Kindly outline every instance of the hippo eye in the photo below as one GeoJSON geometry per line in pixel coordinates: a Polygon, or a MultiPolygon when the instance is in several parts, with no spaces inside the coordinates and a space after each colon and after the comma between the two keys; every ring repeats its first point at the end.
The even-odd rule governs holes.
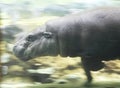
{"type": "Polygon", "coordinates": [[[35,36],[31,35],[30,35],[25,39],[30,42],[31,42],[35,40],[37,38],[35,36]]]}
{"type": "Polygon", "coordinates": [[[50,38],[54,35],[50,32],[43,32],[42,35],[46,38],[50,38]]]}

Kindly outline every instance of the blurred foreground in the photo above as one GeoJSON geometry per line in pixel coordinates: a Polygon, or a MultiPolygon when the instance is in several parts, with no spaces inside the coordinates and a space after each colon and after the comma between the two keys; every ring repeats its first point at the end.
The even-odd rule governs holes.
{"type": "Polygon", "coordinates": [[[52,57],[48,56],[44,57],[40,57],[32,59],[26,62],[24,62],[20,60],[13,55],[11,51],[7,51],[10,50],[6,47],[6,43],[5,42],[1,42],[1,57],[2,71],[1,88],[119,88],[120,86],[120,60],[109,61],[105,62],[106,66],[105,68],[100,70],[101,71],[92,72],[92,74],[94,78],[93,82],[89,85],[84,85],[86,81],[86,77],[82,68],[81,61],[80,57],[73,58],[67,57],[66,58],[58,56],[56,57],[52,57]]]}

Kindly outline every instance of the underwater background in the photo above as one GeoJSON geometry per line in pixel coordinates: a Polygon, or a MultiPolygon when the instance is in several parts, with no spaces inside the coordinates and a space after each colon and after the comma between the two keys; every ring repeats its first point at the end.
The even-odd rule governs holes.
{"type": "Polygon", "coordinates": [[[85,81],[86,81],[86,77],[83,70],[80,57],[70,58],[72,57],[62,57],[58,55],[58,56],[54,57],[48,56],[42,57],[38,57],[25,62],[20,60],[20,59],[15,56],[12,50],[15,42],[16,37],[20,34],[25,32],[28,33],[42,25],[49,20],[54,19],[71,14],[75,14],[83,11],[87,9],[90,9],[103,6],[120,6],[120,0],[0,0],[0,88],[120,88],[120,60],[103,61],[106,65],[106,67],[98,71],[92,72],[94,79],[91,85],[84,85],[85,81]]]}

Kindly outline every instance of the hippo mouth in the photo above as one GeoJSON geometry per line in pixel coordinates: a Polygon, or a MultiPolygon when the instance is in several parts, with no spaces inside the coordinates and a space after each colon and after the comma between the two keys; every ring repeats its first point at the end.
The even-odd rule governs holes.
{"type": "Polygon", "coordinates": [[[26,61],[34,58],[39,56],[45,52],[44,50],[43,52],[39,50],[38,45],[40,45],[40,43],[36,41],[37,42],[32,43],[26,42],[23,41],[21,44],[17,44],[17,42],[13,49],[14,54],[19,58],[24,61],[26,61]]]}
{"type": "Polygon", "coordinates": [[[26,51],[26,48],[22,46],[16,46],[18,45],[14,46],[13,50],[15,55],[22,60],[26,61],[33,58],[30,53],[32,53],[30,51],[26,51]],[[28,52],[29,52],[29,53],[28,54],[28,52]]]}

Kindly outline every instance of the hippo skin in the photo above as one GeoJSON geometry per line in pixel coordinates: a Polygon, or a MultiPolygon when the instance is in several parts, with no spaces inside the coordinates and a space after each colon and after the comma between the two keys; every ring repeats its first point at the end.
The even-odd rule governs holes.
{"type": "Polygon", "coordinates": [[[25,35],[18,40],[16,42],[13,50],[16,56],[20,58],[22,60],[26,61],[36,57],[43,56],[57,56],[58,54],[62,56],[62,57],[66,57],[68,56],[73,57],[80,56],[81,58],[82,64],[86,74],[89,83],[90,82],[92,81],[92,77],[90,71],[95,71],[99,70],[105,66],[103,62],[104,61],[113,60],[120,57],[120,7],[107,7],[105,8],[99,8],[91,10],[88,10],[80,13],[62,17],[54,20],[51,20],[47,22],[43,25],[37,29],[26,35],[25,35]]]}

